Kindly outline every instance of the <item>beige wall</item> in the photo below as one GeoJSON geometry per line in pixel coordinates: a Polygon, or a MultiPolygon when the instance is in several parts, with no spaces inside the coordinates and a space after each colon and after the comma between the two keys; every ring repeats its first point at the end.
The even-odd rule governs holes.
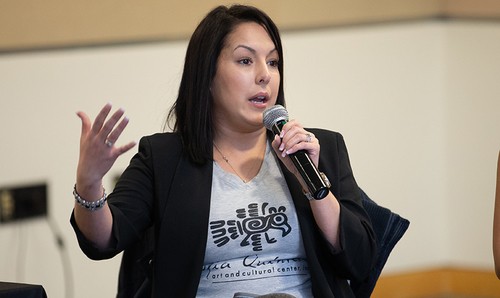
{"type": "MultiPolygon", "coordinates": [[[[169,40],[189,37],[199,20],[213,7],[220,4],[231,4],[235,1],[199,1],[195,0],[179,1],[153,0],[139,1],[85,0],[74,1],[54,0],[43,1],[29,0],[0,1],[0,52],[93,45],[169,40]]],[[[240,2],[258,6],[270,14],[282,30],[291,30],[351,25],[429,18],[481,18],[496,19],[500,18],[500,2],[493,0],[425,0],[411,1],[389,0],[318,0],[314,1],[294,0],[278,0],[274,1],[255,0],[240,2]]]]}

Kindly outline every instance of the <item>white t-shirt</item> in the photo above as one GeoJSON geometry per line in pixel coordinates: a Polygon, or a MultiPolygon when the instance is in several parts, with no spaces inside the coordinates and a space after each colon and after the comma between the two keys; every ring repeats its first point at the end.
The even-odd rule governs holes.
{"type": "Polygon", "coordinates": [[[268,143],[264,160],[259,173],[246,184],[237,176],[223,170],[215,161],[214,164],[210,214],[206,252],[197,297],[233,297],[237,292],[252,293],[262,295],[270,293],[284,293],[299,297],[312,297],[310,276],[295,208],[289,191],[275,155],[268,143]]]}

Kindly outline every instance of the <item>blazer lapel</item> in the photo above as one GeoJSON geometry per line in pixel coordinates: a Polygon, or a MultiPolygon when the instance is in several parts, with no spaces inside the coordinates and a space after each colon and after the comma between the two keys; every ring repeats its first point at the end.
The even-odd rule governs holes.
{"type": "Polygon", "coordinates": [[[197,289],[204,259],[208,229],[213,164],[209,162],[202,166],[193,164],[184,154],[179,161],[172,183],[172,187],[167,200],[160,226],[159,235],[168,235],[169,239],[161,238],[156,249],[160,252],[156,260],[156,268],[163,273],[165,279],[157,282],[161,283],[162,295],[170,294],[179,297],[194,297],[197,289]],[[173,288],[182,292],[172,293],[173,288]],[[181,288],[177,285],[186,285],[181,288]]]}

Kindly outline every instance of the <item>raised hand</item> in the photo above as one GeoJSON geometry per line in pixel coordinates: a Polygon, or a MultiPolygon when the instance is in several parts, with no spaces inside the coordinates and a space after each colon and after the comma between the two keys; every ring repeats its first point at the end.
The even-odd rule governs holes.
{"type": "Polygon", "coordinates": [[[87,114],[83,112],[77,112],[78,117],[81,119],[82,125],[80,141],[80,152],[77,173],[77,186],[78,190],[81,194],[88,193],[92,196],[98,193],[101,187],[103,177],[111,168],[119,156],[126,152],[135,146],[136,142],[133,141],[121,146],[116,146],[115,144],[130,120],[126,117],[123,117],[124,113],[124,109],[118,109],[107,119],[112,109],[112,105],[108,103],[101,110],[96,117],[93,124],[87,114]]]}

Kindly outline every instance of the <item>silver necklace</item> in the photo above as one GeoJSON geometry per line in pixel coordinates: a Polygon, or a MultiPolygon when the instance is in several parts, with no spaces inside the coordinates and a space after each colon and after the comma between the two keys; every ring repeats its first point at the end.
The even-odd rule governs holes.
{"type": "Polygon", "coordinates": [[[221,151],[215,143],[213,143],[214,146],[222,158],[229,166],[237,176],[241,179],[243,183],[247,183],[246,179],[243,179],[233,167],[229,161],[229,160],[221,151]]]}

